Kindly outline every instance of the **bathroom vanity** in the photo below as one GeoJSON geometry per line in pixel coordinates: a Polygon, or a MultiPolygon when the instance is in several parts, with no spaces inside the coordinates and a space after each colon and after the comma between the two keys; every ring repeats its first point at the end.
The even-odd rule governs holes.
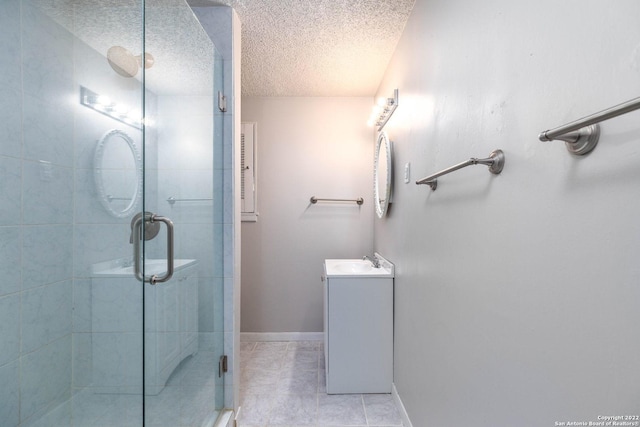
{"type": "MultiPolygon", "coordinates": [[[[132,375],[128,367],[136,365],[129,361],[142,353],[140,341],[135,347],[131,344],[142,331],[142,308],[136,305],[141,303],[144,290],[144,341],[145,394],[156,395],[162,391],[169,377],[182,360],[198,352],[198,261],[191,259],[174,259],[174,275],[170,280],[156,285],[142,284],[133,278],[133,265],[120,259],[93,265],[91,281],[92,314],[91,318],[93,365],[92,374],[94,390],[105,393],[126,392],[139,388],[142,383],[139,375],[132,375]],[[116,333],[125,334],[127,340],[113,339],[116,333]],[[121,364],[122,369],[116,370],[104,368],[121,364]]],[[[145,263],[145,274],[163,274],[166,269],[166,259],[147,259],[145,263]]]]}
{"type": "Polygon", "coordinates": [[[393,379],[393,295],[394,269],[392,264],[382,258],[380,268],[374,268],[371,262],[358,259],[327,259],[324,263],[324,328],[326,379],[327,394],[370,393],[391,393],[393,379]]]}
{"type": "Polygon", "coordinates": [[[145,393],[153,395],[160,393],[164,387],[168,379],[180,362],[198,351],[198,291],[197,262],[193,260],[175,260],[177,266],[173,276],[169,281],[153,286],[145,286],[145,350],[145,393]]]}

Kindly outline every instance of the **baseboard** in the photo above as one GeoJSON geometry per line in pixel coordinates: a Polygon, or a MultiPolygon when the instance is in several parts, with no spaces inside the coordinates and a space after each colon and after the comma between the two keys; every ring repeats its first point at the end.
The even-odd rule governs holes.
{"type": "Polygon", "coordinates": [[[240,338],[241,342],[275,341],[323,341],[324,337],[324,332],[294,332],[266,333],[240,332],[240,338]]]}
{"type": "Polygon", "coordinates": [[[402,419],[403,427],[413,427],[413,426],[409,418],[405,408],[399,395],[396,388],[395,384],[392,384],[392,396],[402,419]]]}

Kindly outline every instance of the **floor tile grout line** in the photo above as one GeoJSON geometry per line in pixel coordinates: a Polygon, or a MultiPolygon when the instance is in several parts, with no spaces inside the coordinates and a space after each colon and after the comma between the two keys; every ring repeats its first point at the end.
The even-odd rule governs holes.
{"type": "Polygon", "coordinates": [[[369,426],[369,420],[367,414],[366,403],[365,405],[364,395],[361,395],[361,400],[365,417],[366,426],[369,426]]]}

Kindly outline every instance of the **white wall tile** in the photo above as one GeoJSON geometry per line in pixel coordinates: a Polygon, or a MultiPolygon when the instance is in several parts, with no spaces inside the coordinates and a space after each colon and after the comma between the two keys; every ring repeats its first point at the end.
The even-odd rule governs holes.
{"type": "Polygon", "coordinates": [[[0,366],[17,359],[20,354],[21,328],[20,313],[20,294],[15,294],[8,296],[0,297],[0,366]]]}
{"type": "Polygon", "coordinates": [[[0,67],[3,71],[4,83],[11,87],[19,87],[21,79],[21,57],[20,26],[20,0],[6,0],[0,6],[0,53],[0,67]]]}
{"type": "MultiPolygon", "coordinates": [[[[21,93],[16,89],[21,86],[18,78],[13,84],[5,83],[0,83],[0,92],[3,102],[0,106],[0,113],[4,119],[0,122],[0,154],[18,158],[21,156],[22,144],[22,102],[21,93]]],[[[4,66],[5,55],[0,55],[0,69],[5,70],[9,68],[4,66]]],[[[15,3],[14,1],[2,3],[7,4],[15,3]]]]}
{"type": "Polygon", "coordinates": [[[71,169],[46,162],[23,161],[23,218],[25,224],[68,224],[72,222],[73,216],[73,173],[71,169]]]}
{"type": "Polygon", "coordinates": [[[132,256],[132,247],[129,241],[131,232],[130,227],[130,221],[129,220],[116,224],[77,224],[74,229],[74,275],[77,277],[90,277],[92,264],[115,259],[132,256]]]}
{"type": "Polygon", "coordinates": [[[92,310],[91,299],[91,279],[85,279],[75,278],[73,281],[73,316],[72,320],[73,324],[73,332],[91,332],[92,328],[91,323],[92,318],[91,317],[92,310]]]}
{"type": "Polygon", "coordinates": [[[67,225],[52,225],[50,226],[28,226],[23,228],[23,255],[22,260],[23,282],[23,290],[63,280],[67,280],[71,277],[73,261],[72,242],[72,227],[67,225]]]}
{"type": "Polygon", "coordinates": [[[213,332],[216,315],[215,307],[216,283],[217,279],[209,277],[198,277],[198,314],[199,318],[198,323],[198,332],[213,332]]]}
{"type": "Polygon", "coordinates": [[[22,232],[21,227],[0,227],[0,269],[3,279],[0,283],[0,296],[20,291],[22,287],[21,261],[22,257],[22,232]]]}
{"type": "Polygon", "coordinates": [[[71,281],[68,280],[39,287],[23,292],[22,297],[22,354],[28,353],[71,333],[72,317],[72,296],[71,281]]]}
{"type": "Polygon", "coordinates": [[[142,342],[140,333],[102,333],[93,335],[92,343],[93,363],[93,387],[104,389],[111,389],[116,393],[132,387],[137,388],[142,386],[142,342]]]}
{"type": "Polygon", "coordinates": [[[21,362],[20,415],[22,421],[32,418],[39,418],[53,402],[62,402],[70,397],[71,373],[71,333],[64,337],[22,357],[21,362]]]}
{"type": "Polygon", "coordinates": [[[91,308],[92,312],[91,319],[92,332],[96,333],[113,332],[142,332],[142,284],[133,278],[99,278],[93,277],[91,281],[91,308]]]}
{"type": "Polygon", "coordinates": [[[22,39],[23,89],[26,93],[36,96],[41,99],[47,99],[51,103],[58,103],[68,99],[72,90],[73,62],[72,50],[73,46],[72,35],[65,29],[56,23],[39,9],[39,6],[30,2],[22,2],[22,39]]]}
{"type": "Polygon", "coordinates": [[[117,222],[122,220],[109,215],[103,207],[98,199],[94,177],[94,169],[80,168],[76,168],[75,173],[75,189],[74,200],[75,218],[78,223],[94,223],[117,222]]]}
{"type": "Polygon", "coordinates": [[[81,389],[90,386],[93,382],[93,361],[92,334],[85,332],[80,333],[74,332],[72,337],[73,375],[72,387],[75,389],[81,389]]]}
{"type": "Polygon", "coordinates": [[[73,107],[69,100],[71,93],[64,93],[63,101],[52,103],[46,102],[39,96],[25,94],[23,98],[23,120],[25,124],[23,129],[24,141],[24,148],[23,155],[25,159],[36,161],[46,161],[56,165],[70,167],[73,163],[73,107]]]}
{"type": "MultiPolygon", "coordinates": [[[[18,158],[0,156],[0,196],[5,201],[0,208],[0,225],[17,225],[21,223],[22,215],[22,196],[21,192],[22,186],[22,162],[18,158]]],[[[4,142],[1,143],[0,146],[4,146],[4,142]]],[[[6,144],[10,145],[8,140],[6,144]]]]}
{"type": "Polygon", "coordinates": [[[6,427],[14,427],[19,425],[20,395],[19,390],[20,386],[19,375],[19,368],[20,362],[17,360],[13,362],[0,367],[0,384],[3,384],[0,388],[0,418],[6,427]]]}

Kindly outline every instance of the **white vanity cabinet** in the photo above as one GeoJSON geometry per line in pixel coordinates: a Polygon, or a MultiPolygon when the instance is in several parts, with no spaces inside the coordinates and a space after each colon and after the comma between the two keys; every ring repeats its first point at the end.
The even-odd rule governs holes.
{"type": "MultiPolygon", "coordinates": [[[[91,309],[92,387],[100,392],[109,393],[130,393],[140,389],[143,380],[136,372],[137,362],[143,353],[140,337],[142,332],[142,315],[144,311],[144,340],[145,392],[150,395],[156,395],[162,391],[169,377],[182,360],[198,351],[198,261],[191,259],[174,259],[174,275],[166,282],[153,285],[137,281],[133,275],[133,268],[126,258],[95,264],[92,269],[91,288],[91,309]],[[141,304],[144,289],[144,310],[141,304]]],[[[166,270],[166,259],[146,259],[144,272],[147,276],[155,274],[162,275],[166,270]]]]}
{"type": "Polygon", "coordinates": [[[167,282],[145,287],[145,367],[145,388],[146,394],[158,394],[164,387],[169,377],[182,360],[198,352],[198,290],[197,261],[176,270],[172,278],[167,282]]]}
{"type": "Polygon", "coordinates": [[[326,260],[324,279],[324,324],[325,346],[326,384],[328,394],[369,393],[391,393],[393,374],[393,269],[370,269],[359,260],[326,260]]]}

